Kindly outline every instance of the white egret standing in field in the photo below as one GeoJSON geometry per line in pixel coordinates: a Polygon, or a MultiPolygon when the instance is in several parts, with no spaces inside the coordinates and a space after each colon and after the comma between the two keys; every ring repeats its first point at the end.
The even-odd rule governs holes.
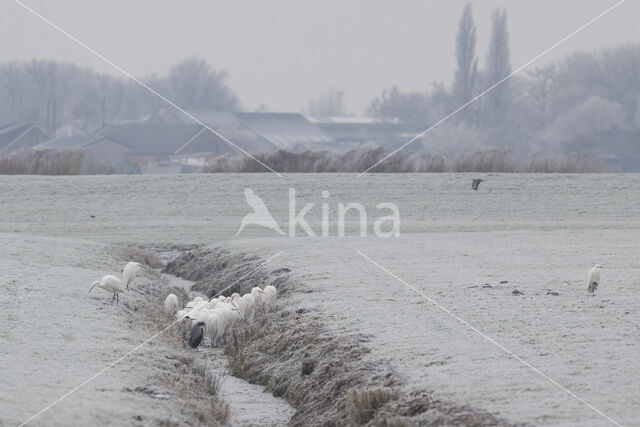
{"type": "Polygon", "coordinates": [[[592,294],[593,295],[595,295],[595,290],[597,289],[600,279],[600,271],[603,267],[601,265],[597,264],[589,271],[588,284],[588,292],[592,294]]]}
{"type": "Polygon", "coordinates": [[[109,292],[113,293],[113,297],[111,301],[113,304],[114,298],[119,304],[119,298],[118,294],[125,291],[125,287],[122,281],[117,277],[113,275],[106,275],[99,281],[93,282],[89,290],[89,295],[95,286],[97,286],[109,292]]]}
{"type": "Polygon", "coordinates": [[[114,294],[112,301],[112,303],[114,298],[118,304],[119,302],[119,293],[126,291],[130,282],[136,275],[140,268],[147,269],[142,264],[135,262],[129,262],[125,267],[123,271],[123,277],[121,279],[113,275],[106,275],[99,281],[93,282],[89,292],[96,286],[113,293],[114,294]]]}
{"type": "Polygon", "coordinates": [[[129,262],[124,267],[122,276],[122,280],[125,285],[127,290],[129,289],[129,285],[131,281],[135,278],[137,274],[140,269],[148,269],[144,265],[138,262],[129,262]]]}

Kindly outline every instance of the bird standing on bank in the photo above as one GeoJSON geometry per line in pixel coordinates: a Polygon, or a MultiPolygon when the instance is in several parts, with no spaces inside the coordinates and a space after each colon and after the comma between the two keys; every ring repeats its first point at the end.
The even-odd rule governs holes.
{"type": "Polygon", "coordinates": [[[203,337],[205,322],[202,321],[195,324],[191,329],[188,342],[190,347],[195,349],[199,346],[202,341],[203,337]]]}
{"type": "Polygon", "coordinates": [[[117,305],[119,302],[119,293],[125,291],[125,287],[120,279],[113,275],[106,275],[99,281],[93,282],[89,290],[89,295],[95,286],[96,286],[114,294],[111,302],[112,304],[115,298],[117,305]]]}
{"type": "Polygon", "coordinates": [[[90,294],[93,288],[96,286],[105,290],[113,293],[112,304],[115,298],[117,305],[119,302],[119,293],[124,292],[128,289],[129,283],[133,280],[140,269],[148,269],[143,265],[136,262],[129,262],[123,270],[123,277],[121,279],[113,275],[106,275],[99,281],[93,282],[88,293],[90,294]]]}
{"type": "Polygon", "coordinates": [[[172,313],[176,312],[179,307],[179,304],[178,299],[176,295],[172,293],[170,293],[166,298],[164,303],[165,307],[168,312],[172,313]]]}
{"type": "Polygon", "coordinates": [[[140,269],[148,270],[143,264],[136,262],[128,262],[125,266],[123,270],[123,279],[122,279],[126,286],[126,288],[128,291],[130,282],[135,278],[140,269]]]}
{"type": "Polygon", "coordinates": [[[598,287],[600,279],[600,271],[603,267],[599,264],[597,264],[589,271],[588,284],[588,292],[595,296],[595,291],[598,287]]]}

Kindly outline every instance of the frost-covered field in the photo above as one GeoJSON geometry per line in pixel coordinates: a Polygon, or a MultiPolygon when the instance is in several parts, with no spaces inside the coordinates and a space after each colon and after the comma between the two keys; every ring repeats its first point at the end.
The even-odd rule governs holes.
{"type": "MultiPolygon", "coordinates": [[[[488,175],[477,193],[470,189],[471,175],[291,175],[282,179],[272,175],[57,177],[3,177],[0,183],[0,226],[2,275],[0,301],[3,318],[0,383],[0,419],[8,425],[25,418],[83,380],[133,343],[128,333],[120,335],[116,311],[85,295],[91,280],[116,266],[108,255],[111,245],[158,245],[207,244],[258,252],[266,258],[283,250],[272,264],[291,268],[294,275],[315,292],[304,294],[299,304],[319,307],[333,318],[336,329],[371,334],[372,357],[384,357],[414,385],[436,391],[437,396],[498,412],[509,419],[543,425],[606,425],[607,420],[480,337],[359,255],[359,250],[623,425],[640,425],[640,331],[640,175],[488,175]],[[300,227],[293,239],[250,225],[236,238],[241,219],[248,211],[242,190],[252,187],[267,205],[283,229],[288,230],[289,188],[296,188],[297,212],[307,203],[316,203],[305,218],[318,235],[321,230],[321,203],[327,203],[330,214],[329,238],[308,238],[300,227]],[[381,215],[374,206],[382,201],[398,204],[401,216],[401,237],[384,239],[372,236],[372,223],[381,215]],[[360,238],[353,214],[345,238],[337,237],[337,203],[360,202],[367,208],[368,236],[360,238]],[[586,295],[586,273],[595,261],[605,266],[599,290],[594,298],[586,295]],[[330,191],[327,200],[320,197],[322,190],[330,191]],[[516,288],[525,295],[511,295],[516,288]]],[[[56,409],[59,420],[66,417],[79,424],[91,419],[88,403],[129,408],[137,404],[114,385],[98,404],[80,392],[56,409]]],[[[130,379],[126,364],[109,372],[101,381],[121,385],[130,379]]]]}

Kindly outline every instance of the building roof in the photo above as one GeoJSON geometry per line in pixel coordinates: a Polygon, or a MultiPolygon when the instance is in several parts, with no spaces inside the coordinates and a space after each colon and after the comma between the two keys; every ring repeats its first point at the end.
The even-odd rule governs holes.
{"type": "Polygon", "coordinates": [[[264,138],[279,149],[293,150],[300,149],[313,149],[325,144],[333,143],[333,139],[312,123],[308,121],[305,117],[297,113],[235,113],[246,125],[250,129],[264,138]]]}
{"type": "Polygon", "coordinates": [[[208,112],[191,112],[193,116],[221,134],[239,147],[248,152],[253,153],[258,153],[275,151],[279,148],[250,128],[236,113],[220,111],[210,111],[208,112]]]}
{"type": "Polygon", "coordinates": [[[102,139],[108,139],[114,141],[131,148],[133,153],[140,154],[169,155],[174,153],[202,129],[201,125],[178,124],[174,125],[162,125],[143,123],[131,123],[123,125],[109,125],[97,132],[91,139],[91,142],[102,139]]]}
{"type": "Polygon", "coordinates": [[[10,144],[27,131],[31,128],[35,126],[35,123],[11,123],[0,127],[0,150],[10,144]]]}

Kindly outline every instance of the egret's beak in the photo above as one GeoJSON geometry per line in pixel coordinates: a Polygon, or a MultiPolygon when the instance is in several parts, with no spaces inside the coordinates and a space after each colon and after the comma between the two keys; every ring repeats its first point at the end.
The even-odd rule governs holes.
{"type": "Polygon", "coordinates": [[[264,291],[263,290],[259,290],[260,293],[264,293],[264,291]]]}
{"type": "Polygon", "coordinates": [[[143,264],[139,264],[139,266],[143,269],[148,271],[149,269],[148,267],[143,264]]]}

